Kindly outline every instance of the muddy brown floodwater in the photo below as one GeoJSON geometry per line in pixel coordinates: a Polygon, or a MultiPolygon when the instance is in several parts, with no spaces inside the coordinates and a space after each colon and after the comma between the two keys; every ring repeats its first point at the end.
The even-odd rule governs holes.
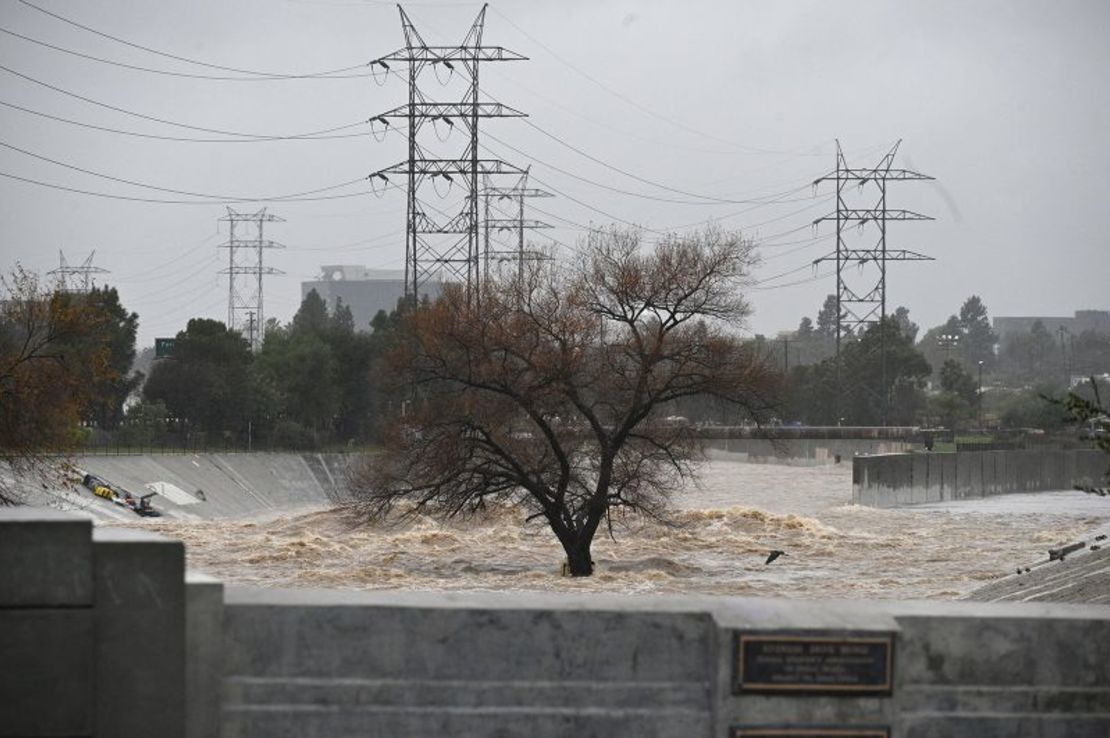
{"type": "Polygon", "coordinates": [[[1110,505],[1075,492],[1012,496],[985,501],[885,510],[851,505],[851,465],[812,467],[750,464],[717,458],[703,466],[700,484],[675,498],[673,526],[640,519],[617,530],[615,540],[599,536],[594,545],[595,576],[582,580],[559,576],[563,554],[552,534],[538,522],[524,526],[521,511],[501,508],[480,521],[444,522],[423,518],[404,524],[358,525],[340,510],[303,510],[265,519],[189,521],[146,519],[134,524],[186,541],[188,566],[228,582],[268,586],[366,589],[598,591],[636,593],[697,593],[819,598],[953,599],[1041,557],[1050,546],[1075,538],[1110,519],[1110,505]],[[768,566],[763,562],[772,548],[788,554],[768,566]]]}

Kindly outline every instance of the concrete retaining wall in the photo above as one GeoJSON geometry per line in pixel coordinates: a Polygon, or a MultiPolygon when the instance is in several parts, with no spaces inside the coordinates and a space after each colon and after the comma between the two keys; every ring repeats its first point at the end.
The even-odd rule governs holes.
{"type": "Polygon", "coordinates": [[[1108,461],[1106,455],[1097,450],[1082,449],[1078,450],[1004,451],[942,453],[891,454],[854,457],[853,462],[853,503],[881,507],[976,498],[1008,493],[1068,490],[1081,479],[1098,480],[1105,473],[1108,461]]]}
{"type": "Polygon", "coordinates": [[[511,593],[366,592],[263,590],[222,586],[207,578],[185,577],[182,544],[135,531],[91,534],[89,521],[53,511],[3,509],[0,520],[0,736],[173,736],[241,738],[380,738],[417,735],[642,738],[723,738],[738,728],[804,729],[878,727],[896,738],[976,738],[987,736],[1095,738],[1110,735],[1110,662],[1100,645],[1110,642],[1110,607],[1050,604],[825,602],[705,597],[645,597],[511,593]],[[781,690],[770,695],[736,689],[739,634],[780,639],[881,639],[891,647],[882,689],[877,693],[781,690]]]}

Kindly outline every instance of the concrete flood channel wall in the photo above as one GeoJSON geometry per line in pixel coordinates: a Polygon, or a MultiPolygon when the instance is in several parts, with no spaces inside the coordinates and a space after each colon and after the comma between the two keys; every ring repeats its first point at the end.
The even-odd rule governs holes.
{"type": "MultiPolygon", "coordinates": [[[[76,468],[104,479],[113,486],[138,495],[156,492],[152,504],[164,516],[178,518],[225,518],[269,513],[316,505],[330,505],[346,498],[346,473],[350,454],[289,453],[265,453],[110,455],[81,456],[75,459],[76,468]]],[[[105,500],[93,497],[88,490],[76,487],[58,501],[69,507],[81,507],[99,519],[113,518],[133,521],[134,514],[105,500]]],[[[35,493],[30,499],[38,500],[41,494],[35,493]]]]}
{"type": "Polygon", "coordinates": [[[853,459],[853,502],[862,505],[884,507],[979,498],[1007,493],[1069,490],[1080,480],[1099,481],[1107,470],[1107,456],[1094,448],[1072,450],[1011,451],[893,454],[858,456],[853,459]]]}
{"type": "Polygon", "coordinates": [[[816,602],[739,598],[416,592],[293,591],[225,587],[217,581],[185,575],[183,544],[143,531],[94,530],[89,519],[52,509],[0,508],[0,736],[103,736],[109,738],[396,738],[401,736],[676,737],[822,736],[920,738],[1038,737],[1103,738],[1110,734],[1110,607],[1035,603],[902,602],[816,602]]]}

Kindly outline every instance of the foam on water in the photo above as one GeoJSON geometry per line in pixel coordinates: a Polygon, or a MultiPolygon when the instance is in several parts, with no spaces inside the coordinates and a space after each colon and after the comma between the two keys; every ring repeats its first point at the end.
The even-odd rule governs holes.
{"type": "Polygon", "coordinates": [[[851,505],[851,467],[802,467],[751,465],[717,459],[704,466],[701,482],[675,500],[676,510],[668,523],[642,519],[624,520],[611,537],[599,534],[593,550],[598,572],[589,579],[572,579],[559,576],[563,554],[552,534],[539,522],[524,524],[523,510],[498,506],[482,518],[443,522],[425,517],[366,526],[343,510],[311,510],[251,520],[181,521],[142,519],[132,522],[186,541],[190,566],[229,582],[298,587],[645,592],[678,592],[799,597],[955,598],[1044,555],[1047,548],[1079,536],[1110,517],[1110,505],[1055,511],[1048,495],[1037,514],[1008,512],[1001,506],[877,509],[851,505]],[[768,566],[763,562],[772,548],[788,553],[768,566]]]}

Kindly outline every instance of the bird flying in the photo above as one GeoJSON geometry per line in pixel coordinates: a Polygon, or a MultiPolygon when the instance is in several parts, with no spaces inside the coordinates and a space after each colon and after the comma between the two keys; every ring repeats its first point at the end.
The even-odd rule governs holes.
{"type": "Polygon", "coordinates": [[[765,566],[771,563],[781,556],[787,555],[784,551],[780,550],[771,550],[769,555],[765,562],[765,566]]]}

